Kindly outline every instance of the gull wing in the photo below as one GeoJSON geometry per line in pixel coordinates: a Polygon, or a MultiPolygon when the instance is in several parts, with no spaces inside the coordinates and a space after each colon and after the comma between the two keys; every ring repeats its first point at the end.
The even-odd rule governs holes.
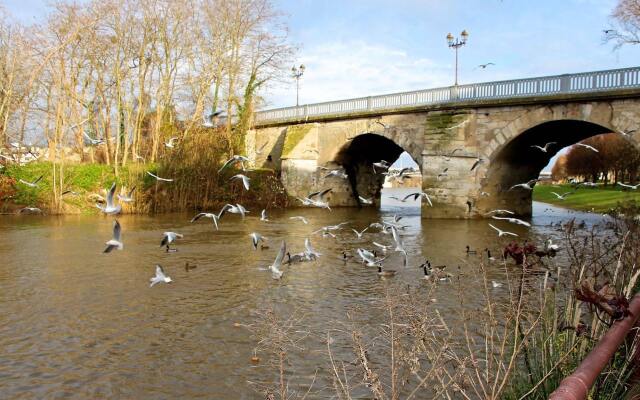
{"type": "Polygon", "coordinates": [[[415,192],[417,193],[412,193],[404,197],[405,198],[401,201],[405,201],[411,197],[414,197],[414,201],[418,199],[417,198],[421,196],[421,193],[419,193],[415,192]]]}
{"type": "Polygon", "coordinates": [[[192,218],[190,222],[193,223],[195,221],[196,221],[205,215],[207,214],[205,213],[200,213],[198,214],[192,218]]]}
{"type": "Polygon", "coordinates": [[[107,195],[106,201],[107,205],[107,208],[112,208],[114,205],[113,199],[116,187],[116,183],[114,182],[107,195]]]}
{"type": "Polygon", "coordinates": [[[233,156],[232,158],[226,161],[218,171],[218,173],[219,173],[233,163],[237,161],[233,156]]]}
{"type": "Polygon", "coordinates": [[[114,221],[113,230],[113,239],[120,241],[121,239],[121,226],[118,220],[116,220],[114,221]]]}
{"type": "Polygon", "coordinates": [[[284,240],[281,245],[280,249],[274,261],[273,265],[277,268],[279,268],[282,264],[286,251],[286,243],[284,240]]]}

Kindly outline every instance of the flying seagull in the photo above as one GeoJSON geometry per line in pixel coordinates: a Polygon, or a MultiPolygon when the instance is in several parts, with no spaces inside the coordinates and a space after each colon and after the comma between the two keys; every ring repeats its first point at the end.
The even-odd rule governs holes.
{"type": "Polygon", "coordinates": [[[317,167],[324,170],[328,170],[328,174],[323,177],[326,179],[332,177],[336,177],[344,179],[348,179],[348,176],[344,171],[342,168],[334,169],[331,170],[324,167],[317,167]]]}
{"type": "Polygon", "coordinates": [[[355,229],[352,228],[352,230],[356,235],[358,239],[361,239],[365,231],[367,231],[369,227],[367,227],[361,231],[360,232],[355,229]]]}
{"type": "Polygon", "coordinates": [[[561,195],[557,193],[552,191],[551,193],[555,195],[558,199],[559,200],[565,200],[566,196],[575,193],[573,192],[567,192],[561,195]]]}
{"type": "Polygon", "coordinates": [[[175,145],[176,141],[180,138],[176,137],[171,137],[164,145],[165,147],[171,149],[175,148],[175,145]]]}
{"type": "Polygon", "coordinates": [[[442,172],[437,175],[437,180],[439,181],[441,177],[446,176],[448,176],[447,172],[448,170],[448,168],[449,167],[445,168],[442,172]]]}
{"type": "Polygon", "coordinates": [[[39,177],[31,182],[26,181],[22,179],[19,179],[19,183],[20,182],[30,187],[34,188],[38,186],[38,184],[42,179],[44,175],[42,175],[39,177]]]}
{"type": "Polygon", "coordinates": [[[471,171],[472,171],[480,164],[485,162],[485,160],[478,157],[475,161],[470,170],[471,171]]]}
{"type": "Polygon", "coordinates": [[[370,205],[373,204],[373,200],[371,199],[367,199],[361,196],[358,196],[359,200],[364,204],[370,205]]]}
{"type": "Polygon", "coordinates": [[[294,217],[289,217],[290,220],[299,220],[303,222],[304,224],[308,224],[308,220],[305,217],[301,216],[292,216],[294,217]]]}
{"type": "Polygon", "coordinates": [[[147,171],[147,174],[151,176],[157,180],[158,181],[174,182],[172,181],[175,179],[162,178],[154,174],[149,171],[147,171]]]}
{"type": "Polygon", "coordinates": [[[495,209],[486,213],[486,215],[495,214],[508,214],[512,215],[516,214],[512,211],[504,209],[495,209]]]}
{"type": "Polygon", "coordinates": [[[544,146],[534,145],[530,146],[530,147],[539,149],[540,150],[545,153],[549,150],[549,146],[556,144],[558,143],[556,142],[547,142],[544,146]]]}
{"type": "Polygon", "coordinates": [[[498,236],[501,237],[505,235],[519,236],[516,234],[511,232],[503,231],[491,224],[488,225],[498,232],[498,236]]]}
{"type": "Polygon", "coordinates": [[[597,153],[600,151],[592,146],[585,144],[581,143],[577,143],[574,145],[583,147],[593,151],[597,153]]]}
{"type": "Polygon", "coordinates": [[[123,202],[128,203],[133,202],[133,192],[135,191],[136,187],[135,185],[129,192],[128,194],[123,196],[123,195],[118,194],[117,197],[121,202],[123,202]]]}
{"type": "Polygon", "coordinates": [[[240,214],[243,219],[244,219],[246,213],[249,213],[242,205],[238,204],[234,205],[230,204],[226,204],[221,210],[219,214],[219,219],[221,219],[225,212],[227,212],[235,214],[240,214]]]}
{"type": "Polygon", "coordinates": [[[249,190],[249,184],[250,178],[242,174],[238,174],[233,176],[228,180],[238,180],[238,179],[242,180],[243,185],[245,189],[245,190],[249,190]]]}
{"type": "Polygon", "coordinates": [[[222,172],[224,169],[233,164],[240,163],[243,171],[245,171],[246,170],[243,162],[247,162],[251,161],[247,157],[239,155],[233,155],[230,159],[226,161],[218,171],[218,173],[222,172]]]}
{"type": "Polygon", "coordinates": [[[374,173],[378,173],[377,172],[376,168],[384,170],[388,170],[391,165],[390,163],[385,160],[381,160],[380,162],[376,162],[372,163],[374,173]]]}
{"type": "Polygon", "coordinates": [[[492,216],[493,219],[500,220],[505,220],[511,223],[518,224],[516,225],[521,225],[529,227],[531,226],[531,224],[525,221],[521,220],[517,218],[509,217],[504,217],[492,216]]]}
{"type": "Polygon", "coordinates": [[[429,196],[426,192],[423,191],[421,192],[412,193],[404,197],[405,198],[400,201],[404,202],[410,198],[411,197],[413,197],[415,202],[419,197],[422,197],[428,202],[430,206],[433,206],[429,196]]]}
{"type": "Polygon", "coordinates": [[[172,232],[164,232],[163,234],[163,238],[161,242],[160,247],[166,246],[166,251],[169,252],[170,250],[170,244],[179,238],[183,238],[183,235],[178,233],[172,232]]]}
{"type": "Polygon", "coordinates": [[[489,66],[494,65],[496,64],[492,62],[488,62],[488,63],[478,65],[477,68],[485,69],[489,66]]]}
{"type": "Polygon", "coordinates": [[[103,139],[96,139],[92,138],[85,133],[87,132],[83,132],[83,135],[88,141],[91,145],[100,145],[105,143],[105,140],[103,139]]]}
{"type": "Polygon", "coordinates": [[[114,182],[111,187],[107,194],[106,201],[106,205],[103,207],[97,204],[96,203],[96,207],[106,214],[118,214],[121,210],[122,206],[118,203],[117,207],[114,203],[114,196],[116,188],[116,183],[114,182]]]}
{"type": "Polygon", "coordinates": [[[212,119],[218,116],[223,112],[221,111],[216,111],[212,113],[204,116],[203,118],[204,118],[203,126],[206,127],[211,128],[215,126],[212,119]]]}
{"type": "Polygon", "coordinates": [[[106,242],[107,247],[104,249],[103,253],[110,253],[114,249],[123,250],[123,244],[121,240],[121,226],[119,222],[115,219],[113,226],[113,235],[112,239],[106,242]]]}
{"type": "Polygon", "coordinates": [[[625,183],[618,182],[617,184],[625,188],[633,190],[637,190],[640,185],[640,183],[635,185],[623,184],[625,183]]]}
{"type": "Polygon", "coordinates": [[[155,276],[151,278],[150,279],[150,287],[153,287],[155,284],[160,283],[171,283],[172,279],[166,275],[161,265],[157,264],[159,265],[156,265],[156,269],[155,276]]]}
{"type": "Polygon", "coordinates": [[[267,222],[269,222],[269,218],[268,220],[266,209],[263,209],[261,213],[260,221],[267,222]]]}
{"type": "Polygon", "coordinates": [[[282,278],[283,273],[280,269],[286,252],[286,243],[284,240],[281,245],[280,249],[272,265],[268,267],[272,274],[272,278],[278,280],[282,278]]]}
{"type": "Polygon", "coordinates": [[[309,238],[305,238],[305,253],[308,258],[317,258],[322,255],[316,251],[311,245],[309,238]]]}
{"type": "Polygon", "coordinates": [[[192,223],[196,221],[201,218],[211,218],[216,229],[217,230],[219,230],[218,223],[219,218],[217,214],[211,213],[201,212],[193,217],[190,222],[192,223]]]}
{"type": "Polygon", "coordinates": [[[537,179],[533,179],[525,183],[522,183],[514,185],[509,189],[509,191],[519,187],[527,190],[533,190],[533,187],[538,180],[537,179]]]}

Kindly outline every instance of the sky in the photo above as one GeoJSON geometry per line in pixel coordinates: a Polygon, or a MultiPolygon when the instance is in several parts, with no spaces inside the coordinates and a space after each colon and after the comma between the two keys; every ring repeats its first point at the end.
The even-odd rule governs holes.
{"type": "MultiPolygon", "coordinates": [[[[306,70],[300,81],[300,100],[301,104],[452,85],[454,77],[454,51],[447,46],[445,36],[450,32],[457,37],[464,28],[470,33],[468,43],[460,49],[459,84],[636,66],[640,61],[640,47],[625,47],[615,52],[612,45],[603,43],[603,30],[611,26],[610,14],[618,1],[614,0],[382,0],[273,0],[275,7],[284,13],[289,27],[289,38],[298,50],[290,65],[305,64],[306,70]],[[496,64],[483,69],[476,67],[489,61],[496,64]]],[[[23,22],[39,21],[46,12],[47,1],[35,0],[3,0],[5,8],[23,22]]],[[[295,105],[295,81],[273,83],[264,94],[267,108],[295,105]]]]}

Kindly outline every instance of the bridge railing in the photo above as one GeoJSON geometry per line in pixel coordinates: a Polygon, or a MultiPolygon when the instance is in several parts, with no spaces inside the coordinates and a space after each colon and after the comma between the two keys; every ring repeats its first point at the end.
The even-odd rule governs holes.
{"type": "Polygon", "coordinates": [[[584,93],[640,87],[640,67],[540,77],[462,85],[349,99],[259,111],[254,115],[257,124],[304,119],[311,117],[331,115],[344,115],[353,113],[382,110],[408,108],[429,105],[443,105],[466,101],[517,98],[532,96],[550,96],[562,94],[584,93]]]}

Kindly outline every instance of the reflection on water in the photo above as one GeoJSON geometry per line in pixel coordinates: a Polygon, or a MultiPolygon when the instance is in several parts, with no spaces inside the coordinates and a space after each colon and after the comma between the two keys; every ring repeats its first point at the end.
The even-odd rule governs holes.
{"type": "MultiPolygon", "coordinates": [[[[248,332],[233,325],[253,322],[256,310],[269,303],[282,310],[299,309],[307,315],[308,329],[320,332],[329,320],[343,319],[346,308],[381,296],[389,285],[420,285],[421,271],[414,267],[428,257],[434,264],[447,264],[452,272],[479,261],[482,255],[466,256],[465,245],[480,250],[487,247],[498,253],[502,244],[485,221],[443,220],[422,220],[418,209],[384,200],[382,209],[337,209],[332,212],[316,209],[297,209],[270,212],[270,223],[259,222],[259,210],[252,210],[244,222],[234,215],[225,216],[217,233],[209,222],[189,224],[190,215],[119,216],[123,231],[124,250],[102,255],[103,243],[111,237],[112,218],[91,216],[44,217],[30,216],[0,218],[0,255],[4,261],[0,266],[0,346],[3,355],[0,365],[0,393],[6,398],[260,398],[246,382],[256,378],[249,360],[255,343],[248,332]],[[355,262],[344,263],[338,258],[342,250],[350,250],[360,246],[370,248],[373,241],[391,244],[391,237],[369,229],[361,240],[348,228],[339,233],[337,239],[309,235],[320,226],[347,221],[359,231],[378,219],[391,217],[396,212],[406,228],[401,234],[409,256],[409,268],[402,268],[402,257],[391,255],[385,266],[399,270],[393,280],[380,280],[373,270],[355,262]],[[272,280],[269,273],[261,269],[272,262],[282,237],[292,252],[303,251],[304,237],[310,237],[315,248],[324,255],[316,262],[287,267],[282,282],[272,280]],[[171,230],[185,235],[176,245],[180,252],[167,254],[159,247],[162,232],[171,230]],[[156,263],[162,264],[175,283],[148,287],[156,263]],[[249,236],[254,230],[269,238],[269,249],[253,251],[249,236]],[[309,219],[309,225],[287,218],[299,214],[309,219]],[[184,265],[187,261],[198,268],[186,272],[184,265]]],[[[506,224],[511,231],[537,242],[559,234],[549,224],[569,217],[595,224],[600,217],[536,203],[532,229],[506,224]]],[[[323,356],[292,359],[299,377],[309,377],[326,362],[323,356]]],[[[460,305],[448,286],[444,284],[437,289],[438,308],[445,311],[460,305]]],[[[472,294],[478,282],[467,274],[460,282],[472,294]]],[[[500,280],[504,272],[495,266],[490,278],[500,280]]],[[[350,348],[336,349],[337,355],[350,352],[350,348]]]]}

